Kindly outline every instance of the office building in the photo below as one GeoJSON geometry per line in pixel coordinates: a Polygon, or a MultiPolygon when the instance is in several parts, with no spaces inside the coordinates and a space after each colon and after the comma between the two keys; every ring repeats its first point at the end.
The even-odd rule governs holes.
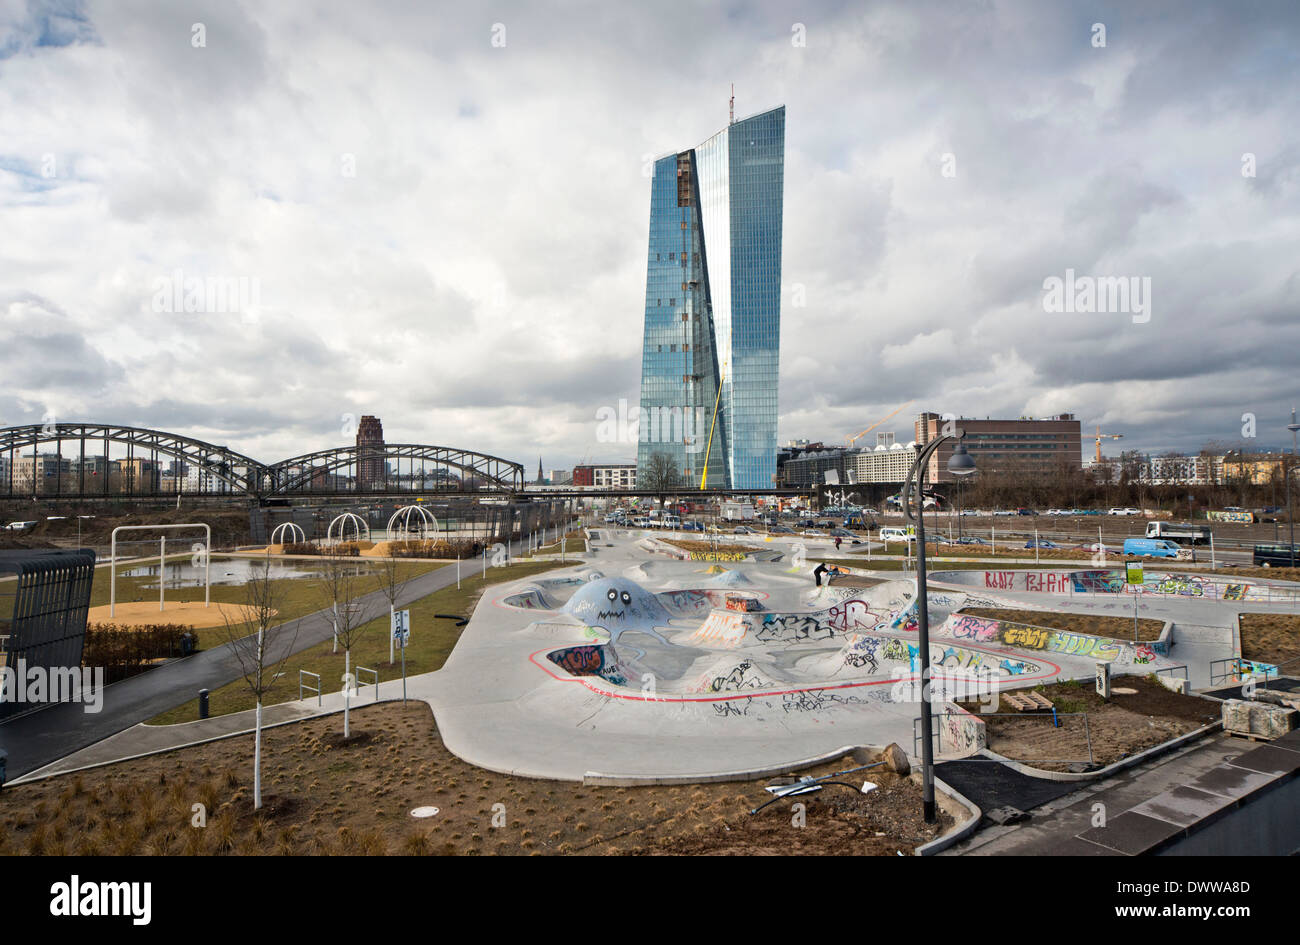
{"type": "Polygon", "coordinates": [[[776,476],[785,110],[782,106],[732,123],[697,147],[662,157],[654,163],[651,197],[637,467],[644,472],[655,453],[666,453],[685,480],[698,485],[707,466],[707,486],[721,488],[770,488],[776,476]]]}

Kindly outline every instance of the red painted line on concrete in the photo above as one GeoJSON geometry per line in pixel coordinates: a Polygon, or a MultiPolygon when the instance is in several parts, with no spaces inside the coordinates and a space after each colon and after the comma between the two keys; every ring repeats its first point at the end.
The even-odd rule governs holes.
{"type": "MultiPolygon", "coordinates": [[[[778,690],[753,690],[742,693],[723,694],[719,693],[710,696],[686,697],[643,696],[609,691],[598,687],[591,680],[598,678],[589,676],[559,675],[552,668],[557,666],[548,659],[537,660],[539,655],[567,648],[563,647],[546,647],[529,654],[529,661],[557,681],[580,683],[594,693],[608,697],[638,702],[707,703],[753,698],[778,696],[813,691],[828,691],[908,682],[911,676],[836,684],[814,685],[778,690]]],[[[1027,681],[1052,678],[1061,672],[1059,665],[1044,659],[1034,660],[1052,667],[1053,672],[1031,675],[1001,677],[1008,680],[1027,681]]],[[[1022,654],[968,646],[963,648],[989,654],[1023,659],[1022,654]]],[[[932,680],[965,679],[970,677],[950,677],[945,674],[934,674],[932,666],[932,680]]],[[[573,644],[579,646],[593,644],[573,644]]]]}

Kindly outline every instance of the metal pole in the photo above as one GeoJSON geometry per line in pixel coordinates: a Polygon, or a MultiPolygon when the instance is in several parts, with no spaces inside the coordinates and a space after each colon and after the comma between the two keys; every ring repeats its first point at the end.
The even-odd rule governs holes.
{"type": "Polygon", "coordinates": [[[921,661],[921,711],[923,735],[923,815],[926,823],[935,823],[936,817],[933,777],[933,751],[931,726],[929,631],[923,505],[923,489],[928,455],[918,468],[918,502],[921,508],[917,518],[917,575],[918,639],[921,661]]]}
{"type": "Polygon", "coordinates": [[[165,584],[166,580],[165,569],[165,544],[166,540],[165,535],[160,538],[160,546],[159,591],[160,598],[159,608],[160,612],[164,610],[165,584]]]}
{"type": "Polygon", "coordinates": [[[960,437],[940,436],[928,444],[919,454],[904,486],[902,498],[905,517],[912,520],[911,489],[912,477],[916,479],[918,495],[918,514],[916,518],[918,548],[917,561],[917,597],[918,643],[920,660],[922,745],[923,815],[926,823],[934,823],[936,819],[934,793],[932,717],[930,701],[930,673],[928,591],[926,577],[924,526],[924,480],[929,458],[945,440],[960,437]]]}

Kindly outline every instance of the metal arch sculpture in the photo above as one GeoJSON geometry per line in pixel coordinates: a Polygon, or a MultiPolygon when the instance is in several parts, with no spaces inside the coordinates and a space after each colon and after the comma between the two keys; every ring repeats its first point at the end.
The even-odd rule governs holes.
{"type": "Polygon", "coordinates": [[[370,540],[370,528],[363,518],[352,512],[344,512],[332,520],[327,528],[326,537],[326,542],[366,541],[370,540]],[[348,525],[352,525],[355,535],[351,540],[346,537],[348,525]],[[336,524],[338,528],[338,537],[334,535],[336,524]]]}
{"type": "Polygon", "coordinates": [[[436,541],[441,530],[437,517],[427,508],[421,505],[406,505],[397,509],[390,518],[386,527],[386,535],[391,540],[405,541],[416,540],[420,541],[432,539],[436,541]]]}
{"type": "Polygon", "coordinates": [[[275,527],[271,534],[270,544],[301,544],[306,542],[306,536],[304,530],[294,522],[283,522],[275,527]],[[289,536],[286,541],[283,536],[287,534],[289,536]]]}
{"type": "MultiPolygon", "coordinates": [[[[270,483],[269,493],[278,494],[311,491],[311,482],[316,476],[327,475],[346,468],[356,469],[360,460],[383,462],[406,459],[459,470],[463,473],[484,480],[492,488],[507,491],[523,490],[526,480],[523,465],[500,457],[457,448],[418,444],[397,444],[387,443],[381,453],[373,448],[353,445],[318,451],[286,459],[267,467],[270,483]]],[[[397,488],[378,491],[419,491],[397,488]]]]}
{"type": "MultiPolygon", "coordinates": [[[[106,424],[69,422],[65,423],[35,424],[0,429],[0,455],[17,457],[43,443],[59,443],[59,454],[62,459],[62,442],[81,441],[81,456],[86,457],[85,446],[88,441],[104,443],[103,457],[108,461],[110,443],[128,445],[128,455],[138,449],[141,453],[167,456],[203,470],[211,478],[228,484],[232,492],[258,494],[268,468],[262,463],[236,451],[187,436],[152,429],[106,424]]],[[[85,494],[85,463],[79,469],[79,494],[85,494]]],[[[104,482],[107,492],[107,477],[104,482]]]]}

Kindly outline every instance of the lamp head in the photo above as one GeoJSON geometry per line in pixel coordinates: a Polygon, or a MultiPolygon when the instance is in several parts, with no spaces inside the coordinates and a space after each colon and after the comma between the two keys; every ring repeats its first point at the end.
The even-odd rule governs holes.
{"type": "Polygon", "coordinates": [[[966,476],[972,474],[976,471],[976,465],[974,460],[968,452],[964,444],[958,442],[953,451],[947,463],[947,468],[950,473],[956,476],[966,476]]]}

